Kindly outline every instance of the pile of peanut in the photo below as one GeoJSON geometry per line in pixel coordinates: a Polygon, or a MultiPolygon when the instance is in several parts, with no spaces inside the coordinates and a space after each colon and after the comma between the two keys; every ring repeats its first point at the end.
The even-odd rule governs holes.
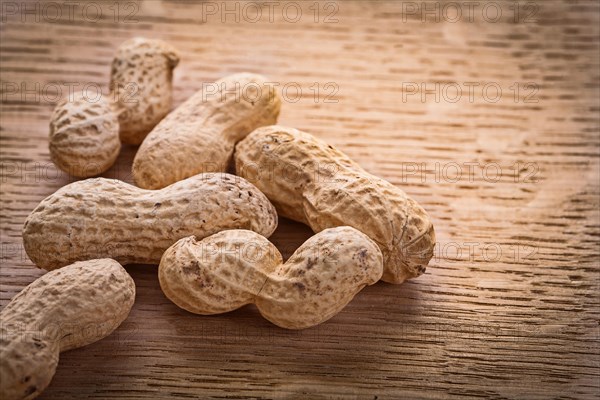
{"type": "Polygon", "coordinates": [[[58,168],[83,179],[103,173],[113,165],[123,143],[140,145],[132,165],[135,186],[114,179],[92,178],[70,183],[45,199],[28,215],[23,228],[23,243],[28,256],[39,267],[50,271],[29,285],[0,312],[0,397],[4,399],[33,399],[45,389],[54,375],[60,352],[90,344],[112,333],[126,318],[135,300],[135,284],[122,265],[131,263],[158,264],[158,278],[164,294],[176,305],[192,313],[207,315],[224,313],[252,303],[271,322],[283,328],[301,329],[320,324],[342,310],[362,288],[380,280],[397,284],[422,274],[432,256],[435,239],[433,226],[425,210],[396,186],[368,173],[342,152],[310,134],[276,124],[281,106],[279,95],[263,76],[247,73],[231,75],[216,82],[217,92],[202,90],[172,111],[172,74],[180,59],[175,49],[162,41],[135,38],[120,45],[111,67],[111,94],[92,103],[81,93],[58,104],[50,119],[50,157],[58,168]],[[268,238],[277,228],[278,215],[307,224],[315,233],[286,262],[268,238]],[[44,328],[50,323],[74,327],[67,335],[52,337],[44,328]],[[136,101],[127,101],[127,88],[133,86],[137,94],[136,101]],[[92,337],[76,328],[96,325],[92,337]],[[291,180],[286,172],[291,168],[300,172],[291,180]],[[233,162],[235,175],[226,172],[233,162]],[[233,87],[241,95],[230,95],[233,87]]]}

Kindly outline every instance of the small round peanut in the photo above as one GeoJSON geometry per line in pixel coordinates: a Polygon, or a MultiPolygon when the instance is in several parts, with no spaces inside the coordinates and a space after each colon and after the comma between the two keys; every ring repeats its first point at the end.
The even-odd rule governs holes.
{"type": "Polygon", "coordinates": [[[110,85],[112,96],[119,119],[121,141],[126,144],[139,145],[150,131],[169,113],[172,105],[172,85],[173,69],[179,64],[179,55],[174,47],[161,40],[136,37],[124,42],[118,47],[112,63],[110,85]]]}
{"type": "Polygon", "coordinates": [[[278,249],[265,238],[255,232],[244,230],[233,230],[223,231],[199,241],[192,237],[181,239],[164,253],[159,266],[159,281],[164,294],[178,306],[193,313],[206,315],[228,312],[254,302],[264,318],[281,327],[291,329],[302,329],[322,323],[341,311],[362,288],[378,281],[383,271],[381,252],[376,244],[364,234],[351,227],[337,227],[320,232],[308,240],[284,263],[278,249]]]}
{"type": "Polygon", "coordinates": [[[256,128],[275,123],[279,114],[280,100],[275,90],[263,76],[249,73],[241,73],[226,77],[208,86],[194,95],[167,116],[150,132],[140,147],[134,159],[132,170],[135,183],[140,187],[148,189],[158,189],[201,172],[221,172],[226,171],[232,156],[235,144],[256,128]]]}
{"type": "Polygon", "coordinates": [[[133,263],[158,264],[164,251],[179,239],[192,235],[202,238],[226,229],[250,229],[267,236],[271,235],[277,226],[277,214],[270,202],[258,189],[242,178],[225,173],[197,175],[157,191],[141,189],[118,180],[99,178],[94,178],[72,183],[62,188],[42,201],[27,218],[23,230],[24,247],[31,260],[40,267],[49,270],[61,267],[80,260],[109,257],[125,264],[133,263]]]}
{"type": "Polygon", "coordinates": [[[58,362],[60,352],[88,345],[108,336],[126,319],[132,307],[135,297],[135,285],[133,280],[119,263],[110,259],[96,259],[72,264],[62,269],[50,272],[37,279],[17,295],[0,313],[0,398],[7,400],[32,399],[41,393],[48,385],[54,375],[58,362]]]}
{"type": "Polygon", "coordinates": [[[121,146],[119,139],[119,126],[117,116],[114,112],[108,99],[103,96],[92,98],[81,92],[75,92],[72,98],[65,98],[57,105],[52,114],[50,124],[49,147],[51,159],[58,168],[72,175],[79,177],[89,177],[101,174],[113,165],[119,153],[121,146]]]}
{"type": "Polygon", "coordinates": [[[380,246],[384,257],[384,271],[382,280],[392,283],[401,283],[405,280],[421,275],[432,257],[435,244],[435,233],[430,217],[422,207],[399,188],[384,180],[368,173],[341,151],[311,135],[292,128],[280,126],[270,126],[257,129],[237,144],[234,157],[237,175],[244,177],[253,183],[272,201],[280,215],[307,224],[316,232],[336,226],[349,225],[365,233],[380,246]]]}

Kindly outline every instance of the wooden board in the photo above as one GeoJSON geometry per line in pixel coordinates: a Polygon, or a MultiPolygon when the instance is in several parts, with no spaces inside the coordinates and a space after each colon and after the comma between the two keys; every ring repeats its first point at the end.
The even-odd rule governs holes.
{"type": "MultiPolygon", "coordinates": [[[[3,1],[1,33],[1,232],[0,305],[4,306],[20,290],[42,274],[25,256],[20,232],[25,218],[41,199],[75,179],[55,170],[48,156],[48,119],[55,103],[71,82],[107,90],[111,55],[120,42],[137,35],[166,39],[182,51],[182,60],[175,74],[175,96],[177,105],[206,83],[236,71],[264,73],[286,91],[280,123],[309,131],[339,147],[373,173],[392,181],[424,205],[434,220],[438,241],[435,257],[424,276],[400,286],[379,283],[362,291],[342,313],[316,328],[289,332],[266,322],[252,306],[222,316],[200,317],[180,310],[161,294],[154,266],[128,266],[137,284],[137,300],[129,319],[111,336],[91,346],[61,354],[60,367],[42,399],[119,398],[345,398],[368,399],[423,398],[490,398],[499,399],[596,398],[600,393],[599,303],[600,275],[599,3],[595,1],[555,1],[456,3],[383,1],[369,2],[263,2],[259,19],[254,2],[159,2],[81,3],[71,12],[60,1],[61,16],[45,3],[3,1]]],[[[272,239],[287,256],[311,234],[305,226],[284,220],[272,239]]],[[[117,164],[105,176],[131,181],[130,167],[136,148],[124,147],[117,164]]]]}

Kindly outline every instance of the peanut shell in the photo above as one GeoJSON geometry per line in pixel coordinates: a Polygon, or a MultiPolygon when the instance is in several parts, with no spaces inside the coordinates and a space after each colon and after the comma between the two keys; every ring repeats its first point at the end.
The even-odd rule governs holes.
{"type": "Polygon", "coordinates": [[[291,329],[302,329],[322,323],[342,310],[362,288],[379,280],[383,270],[381,253],[377,245],[364,234],[351,227],[338,227],[324,230],[309,239],[284,263],[278,249],[260,234],[246,230],[230,230],[221,232],[199,241],[192,237],[182,239],[169,248],[163,256],[159,268],[159,281],[164,294],[178,306],[193,313],[206,315],[228,312],[253,302],[265,318],[281,327],[291,329]]]}
{"type": "Polygon", "coordinates": [[[110,257],[124,264],[135,263],[158,264],[164,251],[179,239],[192,235],[201,239],[222,230],[239,228],[253,230],[267,236],[271,235],[277,226],[277,214],[270,202],[257,188],[242,178],[223,173],[200,174],[157,191],[141,189],[118,180],[95,178],[69,184],[43,200],[26,219],[23,231],[23,239],[25,250],[33,262],[41,268],[52,270],[81,260],[110,257]]]}
{"type": "Polygon", "coordinates": [[[88,345],[99,340],[113,332],[128,316],[135,299],[135,285],[133,280],[120,264],[110,259],[98,259],[75,263],[59,270],[50,272],[37,279],[18,294],[0,313],[0,398],[7,400],[26,399],[33,399],[47,387],[54,375],[58,362],[60,352],[88,345]]]}
{"type": "Polygon", "coordinates": [[[89,177],[101,174],[110,168],[118,156],[121,146],[119,138],[119,127],[117,115],[113,111],[110,102],[104,96],[92,97],[81,92],[75,92],[72,98],[66,98],[58,103],[51,116],[49,142],[50,157],[54,164],[63,171],[78,177],[89,177]]]}
{"type": "Polygon", "coordinates": [[[435,239],[433,224],[424,209],[399,188],[384,180],[368,173],[342,152],[309,134],[291,128],[279,126],[270,126],[257,129],[237,144],[234,157],[237,175],[242,176],[252,182],[272,201],[280,215],[307,224],[316,232],[332,227],[346,225],[351,226],[365,233],[380,246],[384,259],[384,271],[382,280],[392,283],[399,283],[422,274],[433,254],[435,239]]]}
{"type": "Polygon", "coordinates": [[[135,183],[140,187],[150,189],[158,189],[201,172],[219,172],[226,171],[236,143],[258,127],[276,123],[280,108],[280,100],[276,92],[263,76],[247,73],[241,73],[226,77],[198,92],[172,112],[151,131],[140,147],[134,159],[132,171],[135,183]]]}
{"type": "Polygon", "coordinates": [[[150,131],[168,114],[172,106],[172,85],[173,69],[179,64],[179,55],[174,47],[161,40],[136,37],[124,42],[118,47],[112,63],[110,85],[115,107],[119,120],[121,142],[128,144],[139,145],[150,131]]]}

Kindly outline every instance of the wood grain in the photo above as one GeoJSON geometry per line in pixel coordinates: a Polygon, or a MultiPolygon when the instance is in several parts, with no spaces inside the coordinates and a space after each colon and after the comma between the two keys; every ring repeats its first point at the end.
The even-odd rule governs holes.
{"type": "MultiPolygon", "coordinates": [[[[40,399],[110,398],[276,398],[353,399],[438,398],[548,399],[595,398],[600,394],[600,267],[599,4],[595,1],[551,1],[493,3],[504,12],[496,23],[492,8],[482,15],[483,1],[472,18],[451,22],[441,14],[424,14],[423,4],[396,1],[316,3],[320,13],[315,23],[314,2],[295,2],[304,10],[299,22],[289,22],[294,13],[281,15],[288,2],[278,2],[270,22],[266,12],[257,23],[230,15],[222,22],[224,4],[153,1],[121,3],[119,18],[114,19],[109,3],[95,3],[105,14],[95,22],[81,15],[82,2],[72,18],[66,13],[54,21],[13,12],[3,0],[0,53],[2,90],[0,136],[2,164],[0,302],[3,306],[24,287],[42,274],[24,254],[21,237],[22,222],[40,200],[74,179],[56,170],[48,153],[48,123],[59,89],[71,82],[99,84],[107,92],[111,58],[117,44],[137,34],[164,39],[181,50],[182,60],[175,72],[175,102],[179,104],[206,83],[240,70],[261,73],[282,85],[293,82],[279,122],[313,133],[338,146],[370,171],[402,187],[431,213],[438,239],[436,255],[425,275],[401,286],[379,283],[362,291],[342,313],[316,328],[288,332],[266,322],[253,307],[214,317],[199,317],[176,308],[159,290],[155,266],[128,266],[137,284],[138,297],[130,317],[111,337],[90,346],[63,354],[55,379],[40,399]],[[413,90],[427,84],[425,98],[413,90]],[[210,4],[217,6],[217,15],[208,15],[210,4]],[[454,102],[457,87],[463,91],[460,101],[454,102]],[[133,22],[122,18],[134,10],[133,22]],[[294,102],[297,87],[303,95],[294,102]],[[494,98],[498,86],[503,96],[494,98]]],[[[286,257],[312,233],[305,226],[284,220],[272,239],[286,257]]],[[[136,147],[124,147],[115,166],[104,175],[131,182],[130,168],[136,147]]],[[[451,12],[446,3],[426,2],[429,9],[451,12]]],[[[227,2],[229,9],[248,7],[250,3],[227,2]]]]}

